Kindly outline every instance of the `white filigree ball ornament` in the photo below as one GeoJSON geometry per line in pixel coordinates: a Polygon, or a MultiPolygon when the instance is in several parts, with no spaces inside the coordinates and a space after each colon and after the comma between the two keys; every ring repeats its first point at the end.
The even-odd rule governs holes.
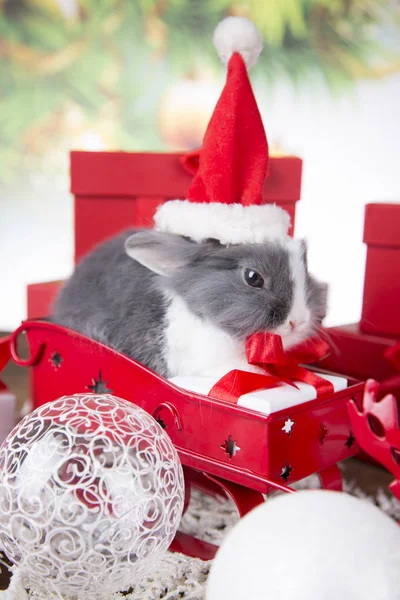
{"type": "Polygon", "coordinates": [[[184,497],[183,471],[176,451],[169,437],[152,417],[139,407],[112,395],[78,394],[61,398],[37,409],[23,419],[4,441],[0,449],[0,547],[11,561],[17,566],[24,585],[42,598],[108,599],[113,593],[125,591],[154,568],[173,540],[181,519],[184,497]]]}

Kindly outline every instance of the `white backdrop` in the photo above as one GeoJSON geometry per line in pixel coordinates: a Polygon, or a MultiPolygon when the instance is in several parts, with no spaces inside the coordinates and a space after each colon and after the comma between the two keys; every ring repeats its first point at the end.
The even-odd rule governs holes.
{"type": "MultiPolygon", "coordinates": [[[[299,93],[283,85],[261,106],[269,142],[279,142],[283,147],[304,159],[302,198],[297,205],[296,236],[302,236],[308,239],[310,271],[330,284],[330,308],[326,324],[352,323],[360,318],[365,258],[365,248],[362,242],[364,205],[369,202],[400,202],[400,76],[396,75],[378,83],[366,81],[359,84],[351,98],[333,100],[325,93],[299,93]]],[[[73,251],[73,224],[72,199],[68,192],[69,181],[65,170],[64,174],[56,174],[51,178],[38,175],[36,181],[28,186],[21,183],[14,195],[0,196],[0,330],[13,330],[26,315],[25,289],[26,283],[44,281],[66,277],[71,272],[73,251]]]]}

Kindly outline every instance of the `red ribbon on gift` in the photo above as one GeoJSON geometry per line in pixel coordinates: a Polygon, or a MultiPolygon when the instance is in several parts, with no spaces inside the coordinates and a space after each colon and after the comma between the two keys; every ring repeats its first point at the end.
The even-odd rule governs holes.
{"type": "Polygon", "coordinates": [[[259,333],[246,338],[246,356],[249,364],[261,367],[269,376],[261,374],[238,370],[232,370],[220,379],[209,392],[209,396],[213,396],[231,402],[236,403],[242,395],[262,389],[271,389],[282,383],[298,388],[294,381],[301,381],[311,385],[317,390],[317,396],[332,393],[334,389],[333,384],[317,374],[299,365],[319,361],[328,354],[329,347],[324,341],[313,338],[286,352],[284,351],[281,337],[275,334],[259,333]]]}

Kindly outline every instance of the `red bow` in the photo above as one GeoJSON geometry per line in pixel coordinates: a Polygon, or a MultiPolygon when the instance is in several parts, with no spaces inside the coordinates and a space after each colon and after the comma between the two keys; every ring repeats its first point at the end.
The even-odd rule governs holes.
{"type": "Polygon", "coordinates": [[[238,370],[230,371],[217,382],[210,391],[209,395],[228,401],[236,403],[240,396],[250,392],[262,389],[271,389],[283,382],[292,386],[298,388],[294,381],[302,381],[316,388],[318,396],[334,392],[333,384],[315,373],[300,366],[300,363],[310,363],[321,359],[327,355],[329,347],[325,342],[315,339],[311,339],[285,353],[283,347],[281,337],[274,334],[260,333],[250,336],[246,341],[246,356],[249,364],[259,366],[270,376],[238,370]]]}

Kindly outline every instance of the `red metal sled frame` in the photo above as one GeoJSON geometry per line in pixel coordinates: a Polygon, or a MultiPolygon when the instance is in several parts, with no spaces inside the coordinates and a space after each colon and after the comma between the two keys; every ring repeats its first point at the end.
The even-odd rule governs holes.
{"type": "MultiPolygon", "coordinates": [[[[270,490],[293,491],[289,485],[313,473],[318,473],[323,488],[341,490],[341,478],[337,463],[358,453],[359,449],[352,432],[346,405],[350,399],[361,405],[363,383],[353,383],[345,390],[274,413],[268,416],[240,406],[182,389],[130,358],[73,331],[44,321],[26,321],[11,335],[10,354],[16,365],[32,367],[33,398],[35,407],[65,395],[99,390],[106,391],[141,406],[165,427],[177,450],[185,470],[188,505],[191,487],[199,487],[213,493],[222,493],[232,498],[241,516],[262,502],[270,490]],[[24,360],[18,354],[18,338],[23,331],[27,337],[30,355],[24,360]],[[295,423],[288,434],[284,428],[289,419],[295,423]]],[[[218,548],[179,532],[171,548],[205,559],[212,558],[218,548]]]]}

